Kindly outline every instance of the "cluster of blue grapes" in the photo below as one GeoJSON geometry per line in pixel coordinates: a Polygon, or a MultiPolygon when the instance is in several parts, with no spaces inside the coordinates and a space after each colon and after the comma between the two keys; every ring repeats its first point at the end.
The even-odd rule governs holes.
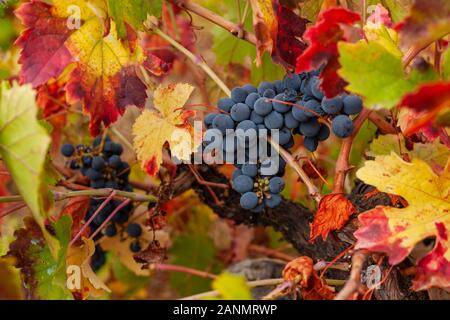
{"type": "MultiPolygon", "coordinates": [[[[219,113],[209,113],[204,120],[205,124],[208,129],[205,133],[206,142],[210,143],[207,138],[213,129],[222,133],[224,137],[228,135],[229,130],[245,130],[255,129],[258,136],[261,129],[266,129],[270,136],[270,130],[278,129],[278,144],[288,151],[294,145],[293,134],[304,135],[304,147],[312,152],[316,150],[319,142],[328,139],[330,132],[327,122],[331,120],[331,129],[338,138],[344,138],[350,136],[353,131],[353,123],[350,117],[361,112],[363,106],[360,98],[353,95],[342,95],[327,99],[320,87],[319,70],[306,73],[286,75],[284,79],[271,82],[261,82],[258,88],[250,84],[232,89],[230,97],[223,98],[218,101],[219,113]]],[[[270,159],[257,160],[256,164],[234,164],[237,168],[233,174],[232,184],[235,190],[241,193],[240,203],[243,208],[258,212],[262,211],[265,206],[272,208],[277,206],[282,202],[279,194],[284,187],[283,177],[286,163],[280,156],[278,160],[278,173],[268,176],[262,174],[261,169],[270,164],[270,159]]],[[[236,151],[235,146],[223,142],[223,153],[228,154],[236,151]]]]}
{"type": "MultiPolygon", "coordinates": [[[[123,151],[122,145],[115,143],[108,137],[98,137],[93,140],[92,145],[86,145],[80,144],[75,146],[71,144],[64,144],[61,148],[61,154],[68,158],[67,163],[70,168],[74,170],[80,170],[81,174],[89,179],[89,186],[95,189],[106,188],[127,191],[133,191],[132,187],[129,183],[128,178],[130,170],[129,164],[121,159],[121,155],[123,151]]],[[[139,238],[142,233],[141,225],[136,223],[127,223],[134,208],[131,202],[118,211],[106,226],[102,232],[97,234],[94,240],[97,240],[103,236],[112,237],[116,236],[119,232],[124,233],[125,229],[128,236],[134,239],[130,245],[131,252],[139,252],[141,249],[139,238]]],[[[89,225],[91,232],[95,232],[118,206],[121,202],[113,199],[104,206],[89,225]]],[[[91,265],[94,271],[98,270],[105,262],[105,251],[97,243],[95,252],[91,260],[91,265]]],[[[88,221],[100,207],[104,200],[101,198],[90,198],[90,206],[84,220],[88,221]]]]}

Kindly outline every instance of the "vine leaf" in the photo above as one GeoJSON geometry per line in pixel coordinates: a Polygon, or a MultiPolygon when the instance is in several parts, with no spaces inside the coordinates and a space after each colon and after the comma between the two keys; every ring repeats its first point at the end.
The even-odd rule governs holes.
{"type": "Polygon", "coordinates": [[[408,124],[404,134],[409,135],[418,131],[417,130],[435,120],[442,126],[450,126],[450,121],[446,120],[445,115],[450,105],[450,81],[445,82],[428,83],[421,86],[414,92],[406,94],[402,99],[399,106],[407,107],[414,110],[416,113],[416,118],[408,124]]]}
{"type": "Polygon", "coordinates": [[[334,296],[335,296],[333,287],[329,286],[318,276],[316,271],[313,266],[313,260],[307,256],[301,256],[287,263],[283,270],[282,275],[285,280],[290,281],[296,281],[300,279],[298,285],[302,292],[302,296],[304,300],[333,300],[334,296]]]}
{"type": "Polygon", "coordinates": [[[159,17],[161,15],[162,5],[162,0],[124,0],[120,1],[112,0],[108,0],[108,9],[111,16],[116,23],[118,36],[124,39],[127,35],[127,24],[135,30],[141,31],[143,28],[143,22],[147,19],[147,15],[159,17]]]}
{"type": "MultiPolygon", "coordinates": [[[[436,141],[438,137],[440,141],[450,149],[450,138],[447,132],[445,127],[438,127],[434,126],[432,122],[423,125],[416,130],[415,134],[419,136],[423,137],[423,140],[430,142],[436,141]]],[[[411,123],[417,120],[419,112],[409,108],[401,108],[398,115],[398,121],[397,123],[403,133],[409,128],[411,123]]]]}
{"type": "Polygon", "coordinates": [[[413,46],[418,48],[422,48],[450,33],[450,2],[446,0],[436,0],[432,1],[424,0],[415,0],[411,6],[409,15],[396,26],[400,34],[400,39],[402,44],[405,48],[409,48],[413,46]]]}
{"type": "Polygon", "coordinates": [[[253,14],[253,26],[257,40],[256,45],[256,65],[261,67],[264,51],[270,53],[274,62],[278,63],[288,69],[292,69],[295,65],[296,58],[306,49],[306,45],[301,39],[305,31],[308,20],[299,16],[286,6],[280,4],[278,0],[250,0],[252,6],[253,14]]]}
{"type": "MultiPolygon", "coordinates": [[[[142,263],[135,262],[134,253],[130,249],[130,245],[135,239],[128,237],[124,240],[122,234],[119,233],[113,237],[103,237],[100,241],[102,248],[106,251],[112,252],[122,265],[137,276],[149,276],[151,272],[149,269],[142,269],[142,263]]],[[[168,235],[165,231],[159,230],[153,231],[149,228],[143,228],[143,232],[140,238],[140,243],[144,248],[143,244],[150,243],[155,240],[164,248],[168,247],[170,241],[168,235]]],[[[148,219],[147,215],[142,215],[133,219],[133,222],[144,225],[148,219]]]]}
{"type": "Polygon", "coordinates": [[[42,231],[39,226],[33,218],[28,216],[24,218],[24,227],[19,229],[14,232],[15,240],[10,243],[7,257],[12,257],[15,261],[15,267],[19,269],[29,294],[32,298],[51,299],[71,299],[72,295],[67,288],[65,279],[66,275],[65,261],[68,245],[70,239],[71,219],[69,216],[64,216],[52,225],[56,237],[59,241],[59,245],[60,249],[55,258],[51,253],[49,248],[44,239],[42,231]]]}
{"type": "Polygon", "coordinates": [[[46,232],[43,221],[48,217],[53,205],[53,200],[45,180],[45,161],[50,142],[50,139],[46,131],[39,123],[36,117],[38,110],[35,100],[35,92],[30,85],[19,86],[16,82],[11,86],[6,82],[2,82],[0,89],[0,154],[20,193],[32,213],[34,218],[41,227],[53,253],[57,251],[58,242],[46,232]]]}
{"type": "Polygon", "coordinates": [[[402,63],[402,54],[397,44],[397,35],[394,30],[380,26],[378,30],[373,28],[368,30],[370,35],[369,41],[363,40],[356,43],[348,43],[342,42],[338,45],[340,57],[339,62],[342,67],[339,70],[338,74],[348,82],[346,89],[352,92],[363,96],[365,104],[369,107],[379,107],[390,108],[397,105],[405,94],[414,90],[423,81],[436,79],[437,75],[433,70],[429,69],[422,71],[416,69],[412,70],[409,75],[405,76],[402,63]]]}
{"type": "Polygon", "coordinates": [[[317,237],[321,236],[324,241],[326,240],[329,233],[334,230],[338,230],[346,224],[352,214],[356,213],[356,209],[350,201],[342,194],[330,194],[325,196],[320,200],[318,209],[310,228],[310,241],[314,242],[317,237]]]}
{"type": "Polygon", "coordinates": [[[250,0],[251,5],[253,13],[253,23],[255,35],[257,39],[256,45],[257,51],[256,58],[256,62],[258,66],[261,64],[261,60],[262,56],[265,51],[272,52],[275,46],[275,40],[277,35],[278,25],[277,15],[274,9],[272,0],[250,0]]]}
{"type": "Polygon", "coordinates": [[[342,8],[332,8],[320,14],[315,25],[308,28],[303,37],[310,46],[297,58],[296,67],[296,72],[300,72],[309,71],[323,67],[319,77],[322,79],[321,87],[328,98],[339,94],[343,92],[346,82],[338,76],[337,71],[340,67],[338,59],[338,41],[351,41],[355,33],[357,38],[361,37],[358,31],[354,32],[348,32],[356,22],[360,20],[359,15],[355,13],[342,8]]]}
{"type": "Polygon", "coordinates": [[[72,293],[77,297],[84,299],[90,296],[97,297],[101,297],[106,292],[112,292],[97,276],[93,271],[90,265],[90,259],[95,251],[95,245],[92,239],[83,238],[82,237],[83,244],[80,246],[74,246],[70,247],[67,253],[67,265],[71,265],[78,266],[81,270],[81,274],[82,276],[80,289],[75,289],[72,293]]]}
{"type": "MultiPolygon", "coordinates": [[[[405,139],[401,135],[389,134],[387,135],[380,135],[371,142],[369,150],[366,154],[369,156],[374,157],[381,155],[390,155],[393,151],[398,155],[403,156],[407,155],[408,159],[417,158],[427,162],[433,169],[437,164],[440,168],[444,168],[450,155],[450,150],[444,145],[437,140],[431,143],[414,143],[412,150],[408,150],[405,143],[405,139]]],[[[433,171],[437,172],[439,171],[435,170],[433,171]]]]}
{"type": "MultiPolygon", "coordinates": [[[[64,206],[59,216],[55,218],[56,220],[65,215],[70,216],[73,222],[72,224],[71,239],[76,235],[83,225],[83,220],[90,206],[90,197],[80,196],[78,197],[74,197],[69,200],[64,206]]],[[[87,229],[83,235],[88,236],[88,232],[87,229]]]]}
{"type": "Polygon", "coordinates": [[[105,1],[67,0],[59,0],[50,5],[40,1],[34,1],[23,4],[16,10],[16,14],[27,28],[15,43],[22,49],[19,61],[21,65],[20,78],[22,82],[29,82],[36,87],[60,76],[69,65],[73,65],[65,88],[69,103],[81,102],[85,111],[91,114],[90,130],[92,135],[98,135],[102,125],[108,126],[116,121],[125,111],[127,106],[134,105],[140,108],[144,107],[146,96],[146,86],[138,77],[136,73],[137,66],[144,65],[159,74],[161,69],[157,62],[163,63],[152,55],[146,55],[140,44],[134,31],[129,27],[127,41],[121,41],[117,33],[116,23],[108,15],[108,9],[105,1]],[[74,4],[78,8],[80,17],[75,19],[72,12],[74,4]]]}
{"type": "Polygon", "coordinates": [[[419,159],[412,159],[411,163],[403,161],[400,157],[392,153],[391,155],[379,156],[372,161],[366,161],[364,166],[356,172],[357,177],[366,183],[375,186],[379,191],[395,194],[403,197],[410,204],[405,208],[398,208],[381,206],[363,213],[358,216],[361,226],[355,233],[357,240],[356,249],[367,249],[386,253],[389,257],[389,262],[394,265],[403,261],[413,249],[417,243],[429,237],[435,237],[436,241],[434,249],[421,259],[417,265],[418,269],[413,287],[416,290],[421,290],[436,286],[444,288],[450,288],[450,243],[448,238],[450,223],[450,172],[448,166],[441,175],[436,175],[427,163],[419,159]]]}
{"type": "Polygon", "coordinates": [[[198,146],[193,146],[190,129],[191,127],[187,121],[195,113],[182,109],[194,89],[190,84],[172,84],[165,86],[161,85],[154,91],[154,106],[156,110],[145,110],[137,119],[133,126],[134,142],[134,147],[136,151],[138,160],[141,161],[142,166],[149,175],[156,175],[162,162],[162,155],[163,147],[167,142],[170,146],[172,155],[180,160],[189,160],[192,153],[198,146]]]}
{"type": "Polygon", "coordinates": [[[300,17],[287,7],[275,3],[274,8],[276,9],[278,25],[277,30],[277,35],[275,41],[275,46],[272,52],[272,57],[274,61],[282,65],[288,69],[293,69],[295,66],[296,60],[299,55],[303,53],[307,46],[305,42],[302,39],[304,33],[306,29],[306,25],[310,20],[300,17]]]}

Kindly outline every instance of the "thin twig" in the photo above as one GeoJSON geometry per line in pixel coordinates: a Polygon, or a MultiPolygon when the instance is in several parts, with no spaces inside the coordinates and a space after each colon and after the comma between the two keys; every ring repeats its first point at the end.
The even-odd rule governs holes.
{"type": "Polygon", "coordinates": [[[134,151],[133,145],[125,138],[121,132],[114,127],[109,127],[110,131],[120,140],[121,140],[123,144],[129,148],[130,150],[134,151]]]}
{"type": "MultiPolygon", "coordinates": [[[[283,278],[276,278],[274,279],[267,279],[251,281],[247,282],[247,287],[252,288],[263,286],[268,286],[277,285],[285,281],[284,280],[283,278]]],[[[202,299],[208,297],[212,297],[220,295],[219,291],[214,290],[190,296],[183,298],[179,300],[197,300],[202,299]]]]}
{"type": "MultiPolygon", "coordinates": [[[[92,189],[76,191],[67,191],[65,192],[53,191],[54,199],[55,201],[59,201],[64,200],[70,198],[81,196],[102,197],[106,197],[110,195],[113,189],[107,188],[101,189],[92,189]]],[[[157,198],[152,195],[148,195],[140,193],[128,192],[120,190],[116,190],[116,197],[122,197],[131,199],[132,201],[141,202],[156,202],[157,198]]],[[[0,197],[0,203],[19,202],[23,201],[22,196],[18,195],[8,196],[0,197]]]]}
{"type": "Polygon", "coordinates": [[[354,127],[352,135],[342,140],[342,144],[336,163],[334,180],[333,187],[333,193],[344,193],[344,185],[347,172],[351,169],[349,162],[349,157],[352,146],[353,141],[359,130],[366,119],[371,112],[371,110],[364,108],[354,122],[354,127]]]}
{"type": "Polygon", "coordinates": [[[279,297],[287,294],[294,288],[295,284],[295,282],[291,280],[285,280],[284,282],[280,284],[273,290],[267,294],[261,299],[264,300],[274,300],[279,297]]]}
{"type": "Polygon", "coordinates": [[[217,276],[208,272],[194,269],[187,267],[177,265],[167,264],[152,264],[149,268],[153,270],[166,271],[181,272],[205,278],[211,279],[215,279],[218,277],[217,276]]]}
{"type": "Polygon", "coordinates": [[[116,192],[112,191],[108,197],[103,201],[93,214],[80,229],[70,242],[68,246],[72,246],[89,226],[95,218],[103,209],[110,201],[115,196],[116,192]]]}
{"type": "Polygon", "coordinates": [[[126,200],[119,204],[103,222],[95,231],[90,237],[92,239],[96,238],[95,237],[106,225],[121,209],[130,203],[130,199],[126,199],[126,200]]]}
{"type": "Polygon", "coordinates": [[[289,262],[295,259],[295,257],[286,254],[273,249],[268,248],[261,246],[253,244],[248,245],[248,250],[251,252],[261,254],[266,256],[275,258],[289,262]]]}
{"type": "Polygon", "coordinates": [[[286,162],[288,164],[296,171],[300,178],[306,186],[309,194],[316,202],[320,202],[321,198],[321,195],[317,187],[313,184],[311,180],[308,176],[295,160],[289,152],[288,152],[269,137],[266,138],[272,146],[278,151],[286,162]]]}
{"type": "Polygon", "coordinates": [[[359,291],[361,284],[361,275],[364,264],[368,255],[368,250],[359,250],[354,253],[352,259],[352,267],[349,278],[342,289],[335,298],[335,300],[345,300],[349,298],[352,294],[359,291]]]}
{"type": "Polygon", "coordinates": [[[252,33],[249,32],[242,29],[242,32],[239,32],[240,28],[239,25],[229,21],[209,10],[189,0],[171,0],[179,6],[204,18],[228,31],[235,36],[242,39],[247,41],[255,45],[256,43],[256,36],[252,33]]]}
{"type": "Polygon", "coordinates": [[[217,75],[201,58],[196,56],[182,45],[178,42],[165,33],[160,29],[149,21],[144,24],[148,29],[168,42],[187,57],[195,64],[203,69],[209,76],[222,90],[227,96],[230,96],[231,92],[229,88],[225,84],[217,75]]]}
{"type": "Polygon", "coordinates": [[[21,209],[27,206],[25,203],[21,203],[21,204],[14,205],[1,212],[0,216],[0,220],[1,219],[16,211],[21,209]]]}
{"type": "Polygon", "coordinates": [[[376,112],[371,112],[368,116],[368,118],[372,123],[376,125],[382,134],[397,134],[397,131],[394,126],[389,123],[380,115],[376,112]]]}

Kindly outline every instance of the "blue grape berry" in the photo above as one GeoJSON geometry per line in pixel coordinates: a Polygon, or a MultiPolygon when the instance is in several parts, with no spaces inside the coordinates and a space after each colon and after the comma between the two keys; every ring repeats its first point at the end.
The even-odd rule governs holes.
{"type": "Polygon", "coordinates": [[[282,199],[281,196],[277,194],[270,194],[265,200],[266,205],[270,208],[274,208],[281,204],[282,199]]]}
{"type": "Polygon", "coordinates": [[[228,115],[222,114],[218,114],[214,119],[212,123],[213,127],[214,128],[219,130],[224,134],[225,134],[227,129],[233,129],[234,127],[234,122],[232,118],[228,115]]]}
{"type": "Polygon", "coordinates": [[[73,154],[75,150],[74,146],[71,144],[63,144],[61,148],[61,154],[66,157],[71,157],[73,154]]]}
{"type": "Polygon", "coordinates": [[[139,241],[136,240],[136,241],[131,242],[130,245],[130,251],[134,253],[140,252],[141,251],[141,247],[139,241]]]}
{"type": "MultiPolygon", "coordinates": [[[[285,113],[291,110],[292,106],[287,103],[282,103],[277,101],[273,101],[272,103],[273,105],[273,109],[278,112],[283,113],[285,113]]],[[[284,93],[280,94],[279,94],[273,98],[276,100],[285,101],[286,99],[284,98],[286,98],[284,93]]]]}
{"type": "Polygon", "coordinates": [[[264,82],[261,82],[258,88],[258,93],[262,96],[267,89],[271,89],[275,91],[275,86],[271,83],[266,81],[262,81],[264,82]]]}
{"type": "Polygon", "coordinates": [[[271,112],[273,108],[272,103],[272,102],[267,99],[263,97],[262,97],[257,100],[256,101],[254,105],[254,110],[257,114],[261,116],[265,116],[271,112]]]}
{"type": "Polygon", "coordinates": [[[246,104],[242,103],[236,103],[231,109],[231,117],[233,120],[238,122],[243,121],[249,119],[251,110],[246,104]]]}
{"type": "Polygon", "coordinates": [[[243,164],[241,169],[242,173],[243,174],[250,177],[254,178],[257,174],[258,172],[258,168],[256,164],[243,164]]]}
{"type": "Polygon", "coordinates": [[[264,123],[268,130],[269,129],[279,129],[283,126],[284,122],[284,119],[282,114],[276,111],[272,111],[271,113],[267,115],[264,119],[264,123]]]}
{"type": "Polygon", "coordinates": [[[250,121],[251,121],[258,125],[258,124],[262,124],[264,121],[264,117],[258,114],[253,110],[250,115],[250,121]]]}
{"type": "Polygon", "coordinates": [[[270,193],[275,194],[280,193],[284,188],[285,184],[284,180],[280,177],[274,177],[269,180],[269,187],[270,193]]]}
{"type": "Polygon", "coordinates": [[[204,119],[204,122],[207,127],[211,126],[214,119],[218,114],[216,113],[212,113],[208,114],[204,119]]]}
{"type": "Polygon", "coordinates": [[[134,237],[135,238],[140,237],[142,233],[142,229],[140,224],[134,223],[129,223],[127,227],[127,232],[130,237],[134,237]]]}
{"type": "Polygon", "coordinates": [[[321,124],[320,129],[317,135],[318,140],[321,141],[325,141],[330,135],[330,130],[327,125],[323,124],[321,124]]]}
{"type": "Polygon", "coordinates": [[[233,181],[233,186],[236,191],[242,193],[248,192],[252,190],[254,184],[253,179],[248,176],[244,175],[239,175],[241,176],[237,176],[233,181]]]}
{"type": "Polygon", "coordinates": [[[337,114],[342,110],[343,104],[343,100],[341,96],[336,96],[338,97],[330,98],[324,98],[322,101],[321,105],[323,110],[328,114],[332,115],[337,114]]]}
{"type": "Polygon", "coordinates": [[[332,124],[332,129],[335,135],[340,138],[344,138],[348,137],[352,134],[353,130],[353,123],[351,119],[346,115],[338,115],[333,119],[332,124]]]}
{"type": "Polygon", "coordinates": [[[232,99],[228,98],[222,98],[218,100],[218,108],[227,113],[229,113],[232,107],[235,103],[232,99]]]}
{"type": "Polygon", "coordinates": [[[254,105],[257,99],[258,100],[261,96],[257,93],[253,92],[248,95],[245,101],[245,104],[249,106],[252,110],[254,107],[254,105]]]}
{"type": "Polygon", "coordinates": [[[299,122],[295,117],[294,119],[293,112],[294,108],[292,108],[291,112],[288,112],[284,114],[284,123],[287,128],[292,129],[293,129],[299,126],[299,122]]]}
{"type": "Polygon", "coordinates": [[[315,137],[305,137],[304,142],[304,147],[308,150],[312,152],[313,152],[317,149],[318,145],[318,139],[315,137]]]}
{"type": "Polygon", "coordinates": [[[242,208],[249,210],[254,209],[258,204],[259,199],[255,192],[247,192],[243,194],[240,199],[240,204],[242,208]]]}
{"type": "Polygon", "coordinates": [[[344,113],[348,115],[352,115],[357,114],[361,112],[363,107],[362,101],[360,97],[353,95],[348,95],[344,97],[343,102],[344,106],[343,109],[344,113]]]}
{"type": "Polygon", "coordinates": [[[320,124],[317,120],[317,118],[312,118],[306,122],[304,122],[300,123],[299,131],[306,137],[312,137],[319,133],[320,128],[320,124]]]}
{"type": "Polygon", "coordinates": [[[313,76],[310,81],[311,91],[312,94],[316,99],[321,100],[324,98],[324,94],[320,87],[320,81],[318,77],[317,76],[313,76]]]}
{"type": "Polygon", "coordinates": [[[247,84],[242,87],[242,89],[243,89],[249,94],[253,93],[257,93],[258,91],[256,87],[250,84],[247,84]]]}
{"type": "Polygon", "coordinates": [[[231,99],[237,103],[241,103],[245,102],[246,97],[247,99],[248,94],[246,90],[240,87],[236,87],[231,90],[231,99]]]}

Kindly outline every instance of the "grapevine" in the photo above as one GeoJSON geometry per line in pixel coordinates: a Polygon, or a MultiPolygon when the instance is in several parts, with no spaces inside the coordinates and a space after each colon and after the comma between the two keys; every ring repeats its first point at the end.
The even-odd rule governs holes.
{"type": "MultiPolygon", "coordinates": [[[[134,300],[143,299],[276,300],[264,306],[284,308],[277,300],[307,300],[424,300],[447,299],[450,286],[450,108],[450,2],[446,0],[334,1],[236,0],[122,0],[7,0],[0,3],[0,299],[27,300],[134,300]]],[[[167,314],[196,316],[196,309],[207,319],[209,312],[179,303],[167,314]]],[[[240,304],[240,311],[259,310],[257,304],[240,304]]],[[[165,304],[155,304],[155,312],[165,308],[165,304]]]]}

